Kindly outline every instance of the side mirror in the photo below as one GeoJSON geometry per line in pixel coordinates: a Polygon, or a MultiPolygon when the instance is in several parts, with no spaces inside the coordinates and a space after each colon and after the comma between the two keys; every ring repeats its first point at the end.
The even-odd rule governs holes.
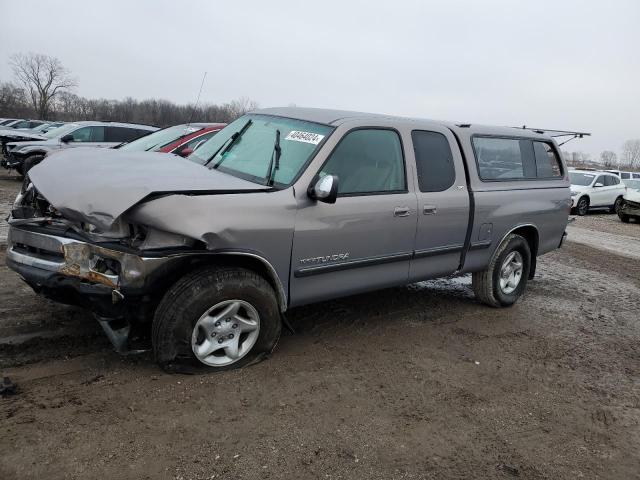
{"type": "Polygon", "coordinates": [[[60,138],[61,142],[66,143],[74,141],[74,138],[72,134],[66,134],[68,135],[64,135],[61,139],[60,138]]]}
{"type": "Polygon", "coordinates": [[[334,175],[327,175],[316,180],[316,182],[309,187],[308,192],[309,197],[315,200],[332,204],[336,202],[338,190],[338,177],[334,175]]]}
{"type": "Polygon", "coordinates": [[[179,151],[178,155],[182,157],[188,157],[194,150],[191,148],[187,147],[179,151]]]}
{"type": "Polygon", "coordinates": [[[596,183],[595,183],[594,187],[602,187],[604,186],[603,183],[598,182],[596,183]]]}

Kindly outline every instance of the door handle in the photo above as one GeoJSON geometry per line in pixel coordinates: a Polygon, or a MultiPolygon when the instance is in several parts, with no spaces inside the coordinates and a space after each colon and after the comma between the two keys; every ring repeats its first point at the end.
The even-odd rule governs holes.
{"type": "Polygon", "coordinates": [[[423,208],[423,214],[426,215],[433,215],[437,213],[437,207],[434,205],[424,205],[423,208]]]}
{"type": "Polygon", "coordinates": [[[411,212],[409,208],[410,207],[396,207],[394,210],[394,216],[399,217],[404,217],[409,216],[411,212]]]}

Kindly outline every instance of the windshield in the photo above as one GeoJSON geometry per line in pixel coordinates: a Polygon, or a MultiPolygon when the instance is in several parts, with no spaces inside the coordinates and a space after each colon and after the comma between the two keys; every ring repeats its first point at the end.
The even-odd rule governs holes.
{"type": "Polygon", "coordinates": [[[256,183],[268,184],[270,169],[273,169],[272,175],[273,183],[280,186],[287,186],[295,179],[322,142],[334,130],[330,126],[299,120],[266,115],[253,114],[243,116],[230,124],[191,154],[188,159],[256,183]],[[280,132],[280,151],[277,163],[272,161],[276,155],[276,143],[277,131],[280,132]]]}
{"type": "Polygon", "coordinates": [[[55,128],[43,134],[43,136],[49,139],[53,139],[58,138],[75,129],[80,126],[77,124],[66,124],[56,128],[55,128]]]}
{"type": "Polygon", "coordinates": [[[155,151],[174,142],[180,138],[202,129],[201,127],[194,127],[186,125],[176,125],[155,132],[121,146],[119,149],[129,151],[155,151]]]}
{"type": "Polygon", "coordinates": [[[629,180],[624,180],[623,182],[627,188],[635,189],[640,190],[640,180],[633,180],[627,179],[629,180]]]}
{"type": "Polygon", "coordinates": [[[39,132],[48,128],[50,128],[50,124],[47,124],[45,123],[31,129],[34,132],[39,132]]]}
{"type": "Polygon", "coordinates": [[[574,172],[569,172],[570,181],[571,185],[586,186],[590,185],[595,177],[595,174],[591,174],[574,172]]]}

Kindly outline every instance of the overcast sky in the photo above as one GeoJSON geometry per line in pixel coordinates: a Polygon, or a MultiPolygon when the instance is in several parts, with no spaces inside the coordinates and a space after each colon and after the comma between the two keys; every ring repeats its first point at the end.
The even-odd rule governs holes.
{"type": "Polygon", "coordinates": [[[220,104],[245,95],[264,107],[289,105],[326,107],[498,125],[522,125],[593,132],[593,138],[569,143],[567,149],[586,151],[597,157],[602,149],[620,150],[625,139],[640,138],[640,0],[568,0],[516,2],[511,0],[455,1],[398,0],[338,1],[207,1],[111,0],[103,2],[68,0],[61,2],[25,0],[0,0],[0,81],[12,80],[8,59],[12,53],[33,51],[58,57],[79,79],[78,95],[117,99],[129,96],[140,99],[153,97],[188,103],[195,101],[204,71],[208,72],[201,101],[220,104]]]}

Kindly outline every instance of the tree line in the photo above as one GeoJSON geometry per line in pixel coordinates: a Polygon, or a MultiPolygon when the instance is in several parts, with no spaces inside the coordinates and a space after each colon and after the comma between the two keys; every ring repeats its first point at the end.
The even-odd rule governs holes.
{"type": "Polygon", "coordinates": [[[92,120],[125,122],[155,125],[161,127],[190,122],[229,122],[249,111],[257,108],[257,103],[245,97],[222,104],[176,104],[168,100],[157,99],[137,100],[129,97],[122,100],[90,99],[78,95],[73,92],[78,83],[57,58],[35,53],[11,55],[10,62],[14,75],[14,82],[0,82],[0,117],[9,118],[30,118],[48,120],[73,121],[92,120]]]}

